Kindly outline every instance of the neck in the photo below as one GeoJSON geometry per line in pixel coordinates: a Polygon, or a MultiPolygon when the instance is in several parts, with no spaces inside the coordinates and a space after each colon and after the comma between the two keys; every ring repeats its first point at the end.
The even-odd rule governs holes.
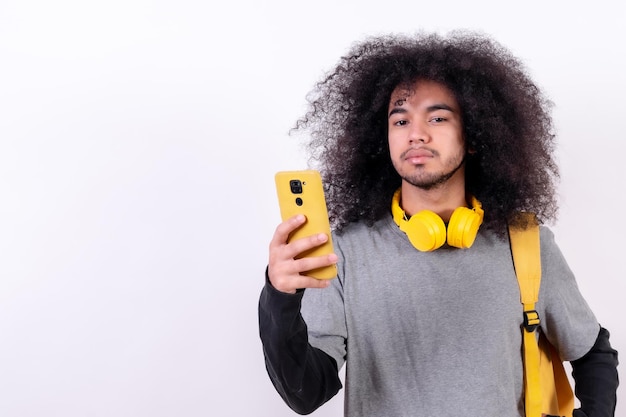
{"type": "Polygon", "coordinates": [[[451,215],[457,207],[468,206],[467,202],[464,182],[456,181],[449,181],[434,189],[425,190],[412,185],[403,180],[401,188],[401,198],[400,205],[408,217],[422,210],[429,210],[434,212],[442,218],[444,222],[448,222],[451,215]]]}

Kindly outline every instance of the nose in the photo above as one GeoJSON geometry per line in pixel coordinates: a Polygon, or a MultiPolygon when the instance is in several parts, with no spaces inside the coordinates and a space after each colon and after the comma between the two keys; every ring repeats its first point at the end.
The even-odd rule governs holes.
{"type": "Polygon", "coordinates": [[[431,141],[430,133],[427,127],[424,123],[417,123],[415,122],[411,124],[409,135],[409,143],[413,144],[414,143],[427,143],[431,141]]]}

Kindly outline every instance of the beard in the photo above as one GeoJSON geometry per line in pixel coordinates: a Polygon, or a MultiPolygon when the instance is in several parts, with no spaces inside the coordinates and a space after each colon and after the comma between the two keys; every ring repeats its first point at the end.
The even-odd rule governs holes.
{"type": "Polygon", "coordinates": [[[446,161],[444,168],[439,172],[424,172],[425,168],[422,166],[416,167],[416,170],[409,174],[399,173],[402,179],[415,187],[425,190],[432,190],[444,184],[464,165],[465,159],[465,155],[458,155],[446,161]]]}

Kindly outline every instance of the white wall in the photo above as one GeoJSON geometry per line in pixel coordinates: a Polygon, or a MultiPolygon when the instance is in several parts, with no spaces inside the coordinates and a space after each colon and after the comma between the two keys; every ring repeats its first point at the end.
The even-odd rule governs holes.
{"type": "MultiPolygon", "coordinates": [[[[528,1],[523,3],[453,0],[442,3],[398,0],[394,2],[323,0],[305,3],[282,0],[225,2],[146,0],[70,1],[6,0],[0,3],[0,409],[2,417],[147,416],[292,416],[266,377],[258,334],[256,309],[270,238],[278,219],[273,183],[274,171],[304,167],[304,154],[287,132],[304,108],[306,92],[354,41],[375,33],[474,28],[490,33],[524,59],[532,73],[556,104],[554,116],[559,130],[558,156],[562,167],[561,219],[554,227],[560,244],[599,320],[612,331],[613,346],[626,353],[626,332],[622,320],[626,312],[624,250],[626,223],[620,220],[624,205],[624,117],[626,89],[623,45],[626,29],[613,1],[597,0],[584,7],[567,2],[528,1]]],[[[341,394],[313,415],[340,416],[341,394]]],[[[620,403],[617,415],[626,417],[626,407],[620,403]]]]}

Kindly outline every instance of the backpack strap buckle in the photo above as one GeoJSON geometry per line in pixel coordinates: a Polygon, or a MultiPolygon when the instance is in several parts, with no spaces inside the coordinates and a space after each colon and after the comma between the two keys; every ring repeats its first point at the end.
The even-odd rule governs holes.
{"type": "Polygon", "coordinates": [[[534,332],[540,324],[540,319],[537,310],[529,310],[524,312],[524,319],[523,326],[526,331],[530,333],[534,332]]]}

